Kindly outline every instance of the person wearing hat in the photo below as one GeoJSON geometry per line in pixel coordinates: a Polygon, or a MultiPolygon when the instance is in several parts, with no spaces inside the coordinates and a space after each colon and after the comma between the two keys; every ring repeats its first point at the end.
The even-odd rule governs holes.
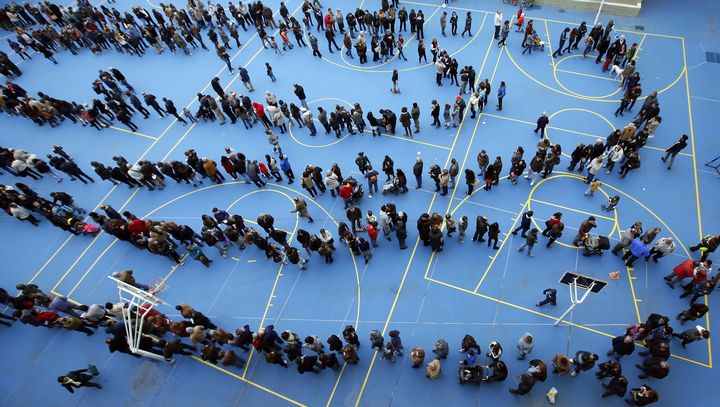
{"type": "Polygon", "coordinates": [[[313,218],[309,214],[306,202],[302,199],[296,196],[293,200],[295,204],[295,209],[289,211],[292,213],[298,213],[299,216],[308,219],[309,223],[313,223],[314,222],[313,218]]]}
{"type": "Polygon", "coordinates": [[[537,128],[533,131],[537,134],[538,130],[540,130],[540,134],[541,138],[544,138],[545,134],[545,129],[549,123],[549,119],[546,114],[546,112],[543,112],[541,116],[538,118],[537,123],[537,128]]]}

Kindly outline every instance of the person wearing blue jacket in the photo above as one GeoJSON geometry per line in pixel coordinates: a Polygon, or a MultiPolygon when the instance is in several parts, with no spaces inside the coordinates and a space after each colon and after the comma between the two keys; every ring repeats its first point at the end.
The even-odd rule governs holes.
{"type": "Polygon", "coordinates": [[[629,249],[625,254],[623,258],[627,267],[632,267],[635,260],[636,260],[640,257],[645,257],[646,261],[650,253],[650,249],[647,244],[638,238],[635,238],[631,243],[629,249]]]}
{"type": "Polygon", "coordinates": [[[497,92],[497,96],[498,102],[496,111],[502,111],[502,106],[503,98],[505,97],[506,93],[506,86],[504,81],[501,81],[500,85],[497,92]]]}

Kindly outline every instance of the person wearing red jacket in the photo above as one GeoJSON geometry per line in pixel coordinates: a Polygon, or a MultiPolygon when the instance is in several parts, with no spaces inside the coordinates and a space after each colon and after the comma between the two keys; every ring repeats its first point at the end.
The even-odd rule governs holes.
{"type": "MultiPolygon", "coordinates": [[[[690,259],[684,261],[674,268],[672,273],[665,277],[666,284],[672,288],[674,288],[674,284],[686,278],[692,278],[694,282],[699,278],[707,278],[707,275],[712,263],[710,260],[703,262],[690,259]]],[[[697,280],[698,282],[704,280],[697,280]]]]}
{"type": "Polygon", "coordinates": [[[353,204],[352,199],[353,191],[353,187],[349,184],[344,184],[340,189],[338,193],[343,200],[345,205],[345,209],[346,209],[353,204]]]}
{"type": "Polygon", "coordinates": [[[135,219],[131,221],[130,221],[127,226],[127,230],[132,233],[134,233],[146,235],[149,233],[147,225],[145,221],[140,219],[135,219]]]}
{"type": "Polygon", "coordinates": [[[266,129],[270,129],[271,126],[272,128],[272,123],[267,117],[265,114],[265,107],[260,103],[256,102],[252,102],[252,105],[254,109],[256,115],[261,122],[266,128],[266,129]]]}
{"type": "Polygon", "coordinates": [[[50,311],[38,312],[40,311],[35,310],[31,316],[33,325],[43,325],[49,327],[53,325],[58,321],[59,317],[57,313],[50,311]]]}
{"type": "Polygon", "coordinates": [[[368,223],[367,227],[367,231],[372,247],[377,247],[377,240],[379,233],[378,223],[373,221],[373,222],[368,223]]]}

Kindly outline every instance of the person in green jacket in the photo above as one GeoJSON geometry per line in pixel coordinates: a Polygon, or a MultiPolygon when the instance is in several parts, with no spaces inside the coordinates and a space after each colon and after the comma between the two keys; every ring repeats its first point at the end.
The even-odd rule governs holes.
{"type": "Polygon", "coordinates": [[[534,246],[538,240],[538,228],[534,228],[527,234],[525,242],[517,251],[522,252],[526,247],[528,248],[527,255],[530,257],[534,257],[532,250],[534,246]]]}
{"type": "Polygon", "coordinates": [[[189,255],[194,259],[200,262],[208,268],[212,261],[205,255],[200,246],[195,243],[191,245],[185,245],[189,255]]]}

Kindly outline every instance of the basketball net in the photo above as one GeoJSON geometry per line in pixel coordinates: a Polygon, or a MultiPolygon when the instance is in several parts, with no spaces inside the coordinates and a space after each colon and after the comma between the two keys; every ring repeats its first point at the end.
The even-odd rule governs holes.
{"type": "Polygon", "coordinates": [[[127,341],[131,351],[136,354],[160,360],[165,360],[162,356],[140,349],[140,344],[142,337],[145,318],[157,305],[169,305],[154,295],[155,292],[160,290],[144,291],[123,282],[111,276],[107,277],[117,283],[119,298],[123,306],[122,309],[123,320],[125,327],[127,341]]]}

